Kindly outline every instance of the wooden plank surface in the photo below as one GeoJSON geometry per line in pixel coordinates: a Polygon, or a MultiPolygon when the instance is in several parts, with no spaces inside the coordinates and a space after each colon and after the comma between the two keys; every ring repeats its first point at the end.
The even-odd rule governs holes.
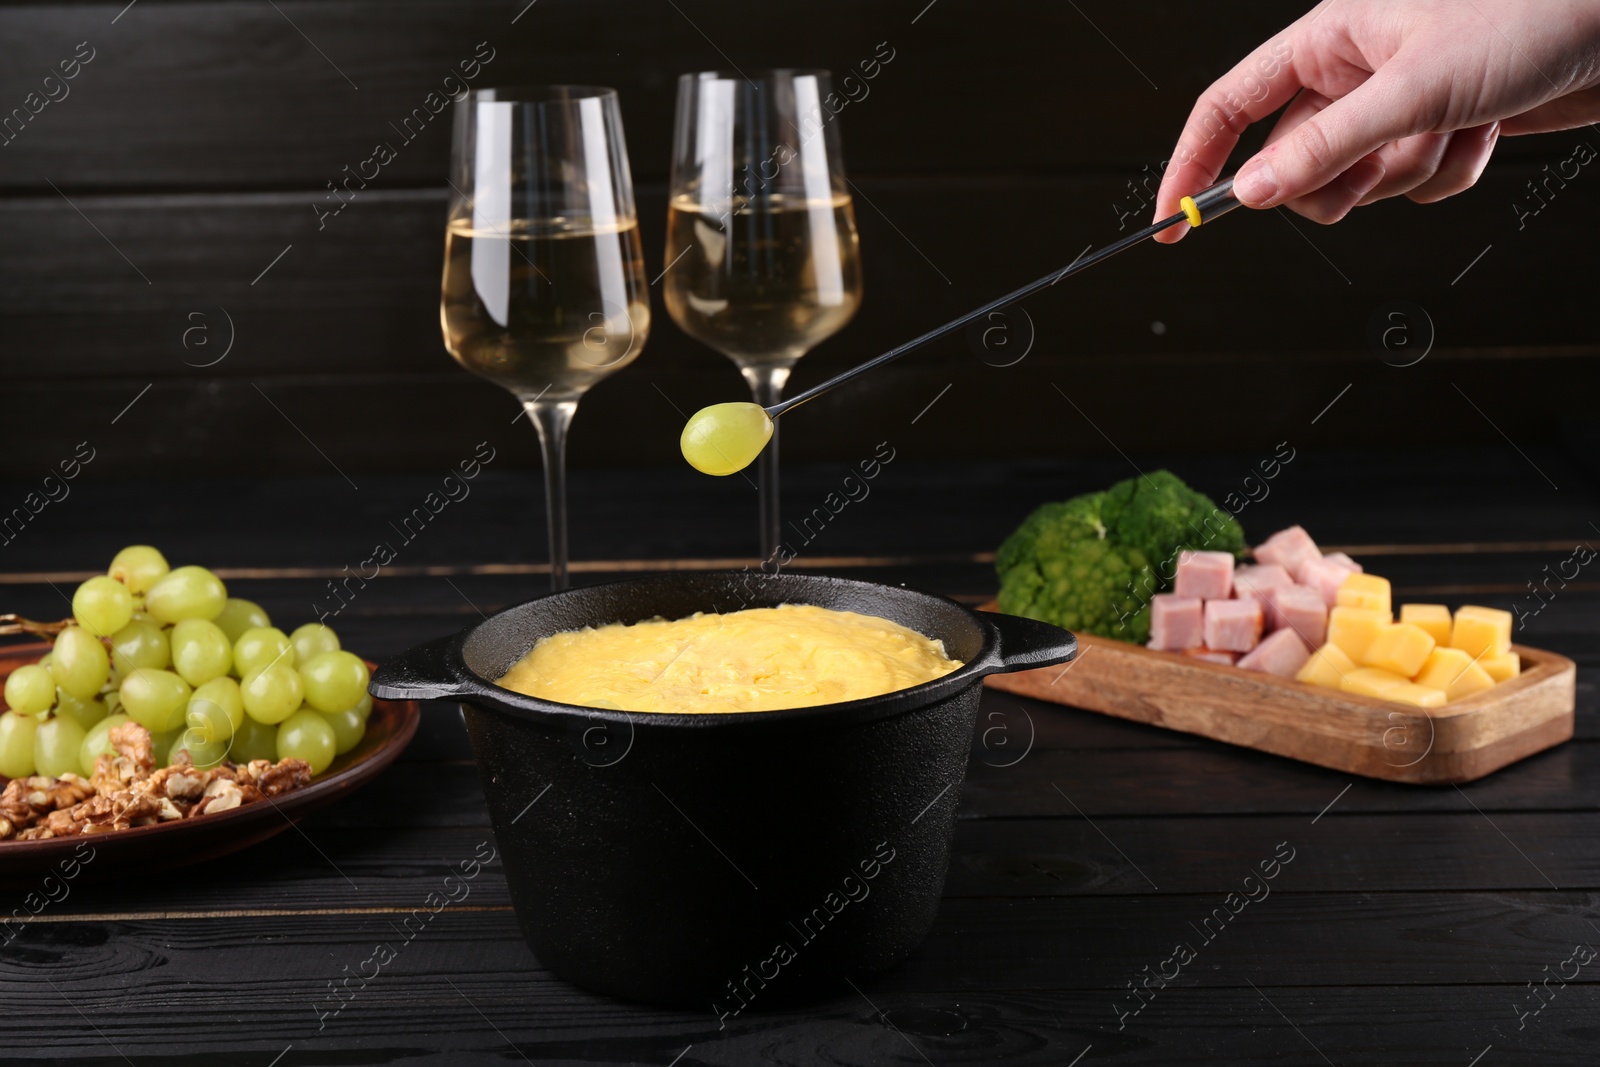
{"type": "MultiPolygon", "coordinates": [[[[719,1026],[715,1014],[624,1005],[572,989],[546,973],[521,942],[498,863],[490,866],[335,1017],[326,985],[359,965],[463,858],[492,838],[476,767],[455,709],[430,703],[413,749],[367,789],[264,845],[200,870],[139,882],[84,878],[0,948],[0,986],[12,1010],[6,1062],[97,1064],[179,1059],[267,1064],[522,1062],[699,1064],[1072,1063],[1168,1064],[1308,1062],[1449,1063],[1582,1062],[1599,993],[1588,967],[1535,1016],[1528,991],[1582,944],[1600,944],[1590,905],[1600,874],[1592,821],[1600,803],[1600,694],[1584,673],[1600,667],[1600,594],[1577,582],[1529,622],[1529,638],[1579,659],[1578,740],[1457,790],[1382,783],[1000,692],[987,693],[973,744],[945,900],[932,935],[908,963],[813,1005],[761,1007],[719,1026]],[[1283,842],[1296,851],[1270,889],[1210,939],[1194,931],[1283,842]],[[1196,961],[1119,1029],[1131,982],[1188,939],[1196,961]]],[[[1364,509],[1338,506],[1372,478],[1370,461],[1309,450],[1243,518],[1258,534],[1300,518],[1325,542],[1361,547],[1398,588],[1443,588],[1506,607],[1529,577],[1581,540],[1596,497],[1578,469],[1547,456],[1559,493],[1502,450],[1400,457],[1364,509]],[[1506,503],[1488,510],[1471,495],[1477,486],[1506,503]]],[[[339,480],[189,483],[138,528],[175,557],[228,568],[231,588],[296,621],[385,523],[425,492],[431,476],[371,477],[357,491],[339,480]]],[[[986,598],[994,588],[988,553],[1031,502],[1118,478],[1117,464],[890,465],[869,501],[842,516],[810,558],[822,569],[986,598]],[[958,498],[931,491],[953,479],[970,488],[958,498]]],[[[380,658],[540,590],[538,512],[527,477],[491,470],[415,544],[399,572],[373,580],[336,621],[349,646],[380,658]]],[[[574,504],[594,580],[695,559],[742,558],[751,500],[729,485],[615,470],[578,478],[574,504]]],[[[0,598],[48,618],[83,568],[129,538],[92,517],[126,512],[158,489],[152,482],[83,482],[0,555],[0,598]]],[[[1177,465],[1195,483],[1221,493],[1246,462],[1220,456],[1177,465]]],[[[836,472],[796,466],[789,487],[801,499],[826,492],[836,472]]]]}
{"type": "MultiPolygon", "coordinates": [[[[800,365],[798,388],[1123,233],[1135,186],[1164,155],[1196,92],[1290,16],[1281,5],[1251,0],[1198,25],[1176,0],[1062,5],[830,1],[751,12],[726,0],[490,2],[90,0],[0,7],[0,96],[12,106],[83,39],[97,57],[5,152],[0,178],[0,345],[8,446],[0,460],[0,515],[86,439],[99,451],[87,474],[0,548],[0,607],[51,618],[79,575],[136,539],[229,571],[229,587],[298,622],[481,440],[498,449],[490,467],[336,617],[346,644],[378,659],[542,591],[544,542],[534,440],[507,397],[449,364],[434,319],[446,136],[438,119],[321,231],[309,204],[481,39],[493,43],[493,81],[610,81],[622,90],[648,261],[659,269],[673,77],[724,63],[848,66],[888,39],[897,57],[840,119],[864,244],[868,296],[856,322],[800,365]],[[218,345],[224,308],[237,344],[219,364],[181,340],[198,309],[218,345]]],[[[997,692],[984,697],[943,909],[931,938],[908,964],[811,1006],[765,1006],[732,1020],[609,1002],[554,980],[524,948],[495,864],[340,1013],[319,1023],[329,989],[489,835],[483,793],[459,719],[435,704],[406,757],[360,794],[245,855],[138,883],[85,879],[0,946],[5,1064],[775,1064],[1408,1064],[1588,1063],[1600,993],[1588,966],[1536,1014],[1532,990],[1581,944],[1598,945],[1600,776],[1600,577],[1584,572],[1517,634],[1578,661],[1576,740],[1462,789],[1399,787],[997,692]],[[1118,1025],[1142,967],[1156,968],[1280,841],[1299,849],[1285,872],[1141,1012],[1118,1025]]],[[[1572,135],[1507,139],[1477,191],[1433,208],[1388,203],[1329,230],[1278,214],[1239,217],[1179,249],[1140,249],[1030,304],[1036,345],[1017,367],[993,368],[955,339],[811,407],[785,431],[787,517],[802,521],[880,441],[898,452],[871,490],[800,546],[799,567],[927,588],[976,604],[994,594],[991,552],[1033,505],[1163,465],[1220,499],[1286,440],[1299,455],[1240,519],[1257,536],[1296,521],[1393,579],[1400,596],[1511,607],[1600,522],[1597,340],[1580,189],[1518,225],[1527,179],[1570,154],[1572,135]],[[1387,366],[1367,336],[1375,318],[1399,298],[1428,310],[1438,343],[1415,367],[1387,366]]],[[[574,429],[573,540],[583,582],[678,567],[753,563],[753,487],[694,477],[672,452],[683,412],[743,391],[730,364],[681,337],[662,309],[640,364],[587,397],[574,429]]]]}
{"type": "Polygon", "coordinates": [[[9,5],[0,14],[0,30],[15,61],[0,77],[1,98],[18,101],[85,37],[97,51],[59,104],[48,105],[11,146],[5,186],[37,189],[65,174],[84,185],[182,188],[320,186],[386,137],[402,149],[382,173],[391,186],[439,183],[449,139],[436,119],[414,143],[402,144],[392,129],[486,40],[495,53],[474,84],[576,83],[613,85],[621,94],[635,171],[645,178],[666,176],[675,81],[682,72],[727,67],[731,51],[742,70],[775,66],[830,67],[841,77],[888,42],[894,57],[839,116],[854,167],[864,171],[1059,169],[1092,163],[1153,164],[1164,158],[1194,96],[1241,55],[1285,24],[1287,12],[1266,0],[1238,2],[1227,20],[1195,26],[1177,0],[1130,5],[1091,0],[1078,11],[1000,0],[981,13],[986,32],[973,32],[974,12],[957,7],[920,17],[916,4],[828,0],[774,14],[774,25],[752,24],[746,9],[728,0],[699,0],[657,13],[617,0],[546,2],[522,15],[526,4],[481,0],[453,3],[283,0],[278,10],[250,3],[141,0],[135,17],[113,2],[9,5]],[[951,72],[972,74],[967,92],[952,92],[951,72]],[[1185,25],[1188,35],[1151,34],[1150,25],[1185,25]],[[148,116],[138,128],[118,123],[127,115],[148,116]],[[936,110],[909,106],[937,98],[936,110]],[[1121,57],[1106,37],[1129,49],[1121,57]]]}
{"type": "MultiPolygon", "coordinates": [[[[1587,892],[1271,894],[1223,920],[1211,917],[1226,893],[981,899],[947,898],[931,935],[903,965],[870,979],[874,989],[899,994],[1069,989],[1104,991],[1110,998],[1146,963],[1157,964],[1176,942],[1187,941],[1223,984],[1239,984],[1240,972],[1281,988],[1383,985],[1469,986],[1499,983],[1524,972],[1537,978],[1595,935],[1584,918],[1587,892]]],[[[207,955],[220,955],[239,972],[191,996],[197,1010],[240,998],[288,1034],[299,1027],[300,994],[314,1000],[365,956],[374,942],[396,938],[396,928],[427,896],[393,907],[362,911],[359,889],[346,885],[321,914],[284,910],[261,914],[83,916],[70,922],[33,922],[10,943],[14,964],[43,963],[38,954],[63,954],[81,940],[86,950],[50,977],[66,992],[92,996],[124,984],[126,973],[147,969],[153,957],[167,960],[162,982],[135,995],[135,1003],[181,1012],[181,986],[226,971],[207,955]]],[[[579,994],[539,966],[517,935],[514,914],[502,904],[478,905],[473,892],[437,913],[407,946],[394,980],[390,1010],[443,982],[408,959],[410,949],[431,948],[435,960],[458,959],[446,976],[477,972],[475,982],[518,975],[521,994],[553,999],[579,994]]],[[[1317,861],[1316,834],[1301,831],[1295,859],[1278,876],[1286,884],[1317,861]]],[[[12,990],[19,1005],[39,1006],[54,996],[47,983],[39,991],[12,990]]],[[[1274,856],[1275,842],[1260,840],[1255,859],[1274,856]]],[[[119,1025],[137,1033],[141,1016],[129,1012],[119,1025]]],[[[1195,974],[1173,986],[1208,985],[1195,974]]],[[[1586,969],[1572,984],[1597,985],[1586,969]]],[[[1254,869],[1253,860],[1242,863],[1237,881],[1254,869]]],[[[607,998],[581,996],[594,1007],[607,998]]]]}
{"type": "MultiPolygon", "coordinates": [[[[174,1035],[192,1048],[226,1047],[264,1061],[290,1047],[307,1063],[362,1062],[372,1056],[439,1063],[462,1048],[511,1056],[510,1045],[532,1062],[636,1062],[642,1048],[659,1064],[691,1044],[700,1063],[739,1063],[751,1046],[795,1042],[789,1063],[884,1063],[866,1048],[832,1060],[830,1031],[848,1019],[863,1027],[935,1007],[940,1015],[911,1024],[912,1034],[938,1021],[957,1033],[974,1028],[1020,1029],[1013,1055],[1057,1027],[1079,1036],[1068,1056],[1094,1043],[1111,1062],[1196,1063],[1261,1055],[1261,1030],[1279,1017],[1271,1055],[1293,1062],[1313,1062],[1271,1005],[1348,1063],[1383,1049],[1409,1063],[1460,1062],[1490,1043],[1527,1057],[1568,1055],[1584,1039],[1572,1029],[1600,1000],[1593,980],[1572,981],[1519,1033],[1510,978],[1537,977],[1593,935],[1574,914],[1532,916],[1515,901],[1407,898],[1388,909],[1365,897],[1309,908],[1264,909],[1198,949],[1195,975],[1183,975],[1119,1030],[1118,1018],[1133,1002],[1123,983],[1166,955],[1212,900],[1182,899],[1161,914],[1128,898],[1025,910],[947,905],[933,938],[912,961],[818,1006],[745,1015],[720,1028],[715,1014],[640,1008],[579,994],[536,969],[506,912],[443,912],[333,1018],[327,985],[394,932],[380,916],[283,916],[176,922],[132,921],[43,926],[25,957],[36,967],[53,965],[60,992],[42,984],[12,997],[21,1010],[11,1034],[24,1049],[50,1045],[67,1056],[152,1055],[174,1046],[174,1035]],[[221,952],[246,971],[223,986],[183,980],[221,952]],[[1435,1058],[1442,1032],[1407,1024],[1423,1008],[1451,1019],[1450,1060],[1435,1058]],[[63,991],[96,1027],[49,1027],[63,991]],[[1373,1026],[1373,1007],[1385,1000],[1413,1006],[1373,1026]],[[1210,1043],[1210,1058],[1179,1050],[1203,1034],[1210,1043]],[[1030,1005],[1054,1005],[1054,1025],[1032,1017],[1030,1005]],[[1030,946],[1047,921],[1063,934],[1030,946]],[[1342,952],[1340,939],[1360,938],[1364,952],[1342,952]],[[1072,978],[1040,984],[1043,972],[1072,978]],[[1130,938],[1127,923],[1150,931],[1130,938]]],[[[960,1043],[934,1040],[925,1053],[955,1052],[958,1062],[1000,1062],[960,1043]]],[[[1037,1050],[1015,1062],[1047,1063],[1037,1050]]]]}
{"type": "MultiPolygon", "coordinates": [[[[319,231],[304,193],[85,195],[0,199],[0,220],[11,239],[0,265],[0,287],[22,301],[4,307],[0,325],[19,345],[8,378],[67,377],[56,351],[78,345],[70,367],[127,378],[212,379],[454,371],[438,331],[437,307],[447,188],[373,193],[319,231]],[[239,343],[224,360],[227,332],[218,306],[227,307],[239,343]],[[288,302],[309,317],[298,321],[273,314],[288,302]],[[189,320],[190,310],[210,310],[210,320],[189,320]]],[[[1458,284],[1440,249],[1469,257],[1478,250],[1460,236],[1486,206],[1512,200],[1539,168],[1507,164],[1464,197],[1424,210],[1408,203],[1382,203],[1305,243],[1281,217],[1247,212],[1179,247],[1139,247],[1027,302],[1036,341],[1014,374],[1001,375],[959,338],[929,350],[917,362],[977,366],[1002,379],[1038,365],[1089,372],[1098,356],[1138,357],[1171,372],[1190,359],[1251,369],[1280,385],[1292,382],[1278,358],[1288,350],[1321,362],[1381,365],[1364,332],[1385,291],[1404,290],[1442,323],[1436,350],[1413,368],[1384,367],[1389,385],[1406,388],[1438,362],[1541,357],[1569,367],[1592,359],[1593,330],[1566,312],[1585,294],[1582,277],[1532,273],[1530,262],[1568,259],[1582,251],[1581,234],[1566,226],[1529,228],[1502,258],[1485,258],[1480,285],[1458,284]],[[1230,301],[1241,275],[1250,277],[1249,329],[1242,328],[1230,301]],[[1515,316],[1484,303],[1487,288],[1519,305],[1515,316]],[[1356,275],[1343,284],[1321,254],[1356,275]],[[1323,290],[1314,305],[1301,300],[1308,285],[1323,290]],[[1276,272],[1259,271],[1268,256],[1282,262],[1276,272]]],[[[1070,174],[1014,178],[863,176],[856,182],[868,296],[847,331],[806,358],[798,374],[826,376],[860,349],[883,350],[1011,288],[1060,268],[1087,244],[1104,245],[1127,231],[1085,208],[1115,198],[1115,176],[1070,174]],[[948,226],[951,204],[965,199],[1023,201],[1037,208],[977,230],[948,226]]],[[[724,360],[678,331],[658,301],[639,368],[718,368],[724,360]]],[[[663,182],[638,188],[640,226],[652,279],[662,271],[667,190],[663,182]]]]}
{"type": "MultiPolygon", "coordinates": [[[[987,366],[970,339],[952,339],[811,406],[785,433],[791,455],[847,461],[887,437],[932,458],[1101,452],[1182,447],[1203,432],[1211,449],[1360,441],[1360,427],[1375,422],[1404,444],[1471,441],[1546,440],[1591,412],[1582,402],[1600,383],[1588,321],[1568,313],[1587,299],[1580,272],[1541,273],[1528,267],[1582,254],[1571,226],[1534,229],[1477,268],[1470,281],[1494,288],[1495,301],[1452,278],[1477,249],[1462,241],[1476,211],[1513,198],[1528,176],[1514,169],[1492,175],[1476,198],[1424,212],[1383,204],[1306,244],[1283,219],[1251,215],[1177,249],[1141,248],[1028,303],[1032,351],[1014,367],[987,366]],[[1366,327],[1395,292],[1404,292],[1441,324],[1437,350],[1412,368],[1388,367],[1369,346],[1366,327]],[[1201,425],[1190,400],[1223,379],[1246,417],[1201,425]],[[1239,277],[1252,278],[1248,330],[1232,307],[1239,277]],[[1323,255],[1357,273],[1359,285],[1343,286],[1323,255]],[[918,416],[949,385],[960,399],[918,416]],[[1335,417],[1317,417],[1349,385],[1335,417]],[[1262,273],[1263,256],[1282,264],[1262,273]]],[[[442,201],[438,194],[409,191],[382,196],[319,233],[303,198],[283,193],[0,201],[10,245],[0,260],[0,339],[14,354],[3,369],[16,403],[13,469],[50,465],[86,437],[105,442],[101,471],[135,473],[162,456],[183,456],[193,474],[223,473],[254,455],[292,473],[448,466],[462,446],[456,428],[507,424],[517,411],[506,393],[458,369],[444,352],[436,324],[442,201]],[[401,439],[382,433],[395,420],[414,428],[401,439]]],[[[1074,206],[1106,198],[1106,180],[1079,178],[979,185],[863,177],[858,185],[883,211],[860,211],[869,295],[856,322],[801,363],[793,385],[802,388],[1064,263],[1063,241],[1104,244],[1117,230],[1074,206]],[[1024,198],[1042,206],[1002,231],[947,226],[952,201],[1024,198]],[[1024,229],[1057,236],[1019,249],[1014,235],[1024,229]]],[[[743,391],[733,365],[680,333],[660,305],[642,359],[586,397],[573,437],[574,463],[671,462],[684,413],[743,391]]],[[[647,256],[659,265],[664,193],[658,186],[641,194],[647,256]]]]}
{"type": "MultiPolygon", "coordinates": [[[[1262,499],[1237,513],[1248,536],[1256,541],[1291,523],[1303,523],[1323,545],[1345,548],[1408,591],[1443,584],[1501,587],[1493,606],[1508,606],[1546,566],[1557,566],[1579,542],[1596,539],[1600,497],[1578,454],[1555,448],[1516,448],[1497,445],[1384,451],[1301,446],[1262,499]],[[1529,459],[1563,488],[1542,482],[1529,459]]],[[[401,537],[388,523],[407,517],[450,470],[444,466],[407,475],[369,474],[353,487],[329,467],[314,478],[287,478],[266,468],[213,478],[81,478],[0,549],[0,581],[8,597],[31,598],[19,611],[61,600],[47,585],[48,576],[97,572],[128,539],[128,529],[94,521],[104,514],[125,515],[140,537],[229,572],[262,599],[295,611],[305,591],[357,564],[379,537],[401,537]],[[186,510],[201,500],[210,514],[207,534],[199,537],[186,510]],[[307,536],[305,515],[317,516],[323,525],[307,536]]],[[[910,565],[948,568],[964,586],[980,577],[993,594],[992,551],[1036,505],[1105,487],[1140,470],[1168,467],[1217,501],[1239,488],[1268,452],[1139,454],[1137,465],[1122,456],[1016,459],[999,462],[927,461],[906,446],[873,482],[867,499],[846,506],[809,544],[798,544],[798,566],[820,558],[861,570],[865,561],[911,556],[910,565]]],[[[434,566],[492,606],[538,593],[545,551],[540,480],[513,466],[537,461],[534,435],[508,414],[506,424],[459,426],[456,460],[467,459],[485,437],[496,451],[463,500],[449,505],[408,541],[350,609],[359,614],[368,592],[385,614],[407,604],[436,607],[450,585],[412,568],[434,566]]],[[[574,560],[582,565],[609,560],[667,569],[678,559],[754,562],[754,489],[740,478],[704,478],[679,461],[667,467],[576,471],[569,481],[574,560]]],[[[793,464],[785,467],[785,518],[799,521],[840,485],[851,464],[793,464]]],[[[1583,571],[1572,596],[1560,595],[1517,638],[1572,656],[1583,652],[1544,632],[1584,622],[1567,607],[1600,579],[1583,571]]],[[[0,482],[0,504],[16,505],[37,486],[32,470],[0,482]]],[[[593,580],[623,571],[600,569],[593,580]]]]}
{"type": "MultiPolygon", "coordinates": [[[[863,172],[1057,170],[1115,164],[1133,174],[1164,159],[1194,97],[1234,60],[1284,25],[1290,13],[1268,0],[1238,1],[1226,20],[1197,24],[1178,0],[1126,4],[1088,0],[1077,10],[998,0],[978,14],[955,6],[919,17],[919,6],[887,0],[827,0],[776,11],[772,24],[753,23],[733,0],[696,0],[658,13],[617,0],[546,0],[524,14],[525,3],[480,0],[452,3],[284,0],[274,9],[238,0],[141,0],[135,17],[115,1],[57,5],[15,4],[0,10],[0,31],[15,62],[0,74],[0,99],[19,100],[85,37],[97,53],[70,84],[68,98],[48,106],[9,147],[3,187],[48,190],[47,181],[125,188],[285,187],[318,189],[386,137],[402,149],[381,174],[385,188],[440,184],[448,144],[443,115],[407,144],[391,130],[486,40],[495,53],[473,84],[600,83],[619,89],[636,175],[664,179],[669,159],[674,81],[683,72],[727,67],[731,52],[745,71],[774,66],[830,67],[840,79],[887,42],[894,56],[869,83],[838,116],[852,167],[863,172]],[[951,73],[971,75],[965,92],[952,91],[951,73]],[[1157,26],[1185,26],[1184,34],[1150,33],[1157,26]],[[148,116],[138,127],[118,122],[134,114],[148,116]]],[[[1516,138],[1501,149],[1509,155],[1544,160],[1560,139],[1516,138]]]]}
{"type": "MultiPolygon", "coordinates": [[[[858,318],[800,365],[799,388],[1121,236],[1148,211],[1156,174],[1196,93],[1290,17],[1279,4],[1249,0],[1199,25],[1176,0],[1048,5],[1007,0],[977,8],[886,0],[782,5],[761,21],[728,0],[634,6],[616,0],[288,1],[114,0],[0,6],[0,99],[18,108],[75,49],[94,58],[0,150],[0,343],[9,432],[0,478],[50,467],[86,437],[104,444],[98,475],[140,476],[167,462],[193,475],[253,467],[288,474],[413,470],[455,461],[462,427],[491,426],[516,414],[507,396],[447,362],[436,316],[448,114],[430,120],[336,218],[317,225],[331,183],[365,158],[482,41],[495,51],[479,82],[610,82],[622,91],[647,261],[659,272],[675,77],[715,66],[825,65],[842,72],[888,44],[895,57],[839,117],[863,242],[866,298],[858,318]]],[[[1528,187],[1572,156],[1575,134],[1504,138],[1478,189],[1439,205],[1379,204],[1328,230],[1280,212],[1245,214],[1177,249],[1140,249],[1028,302],[1034,348],[1016,367],[987,366],[972,339],[952,339],[808,409],[785,433],[789,456],[846,462],[885,437],[929,459],[1268,447],[1278,441],[1364,443],[1374,425],[1405,444],[1572,442],[1584,454],[1600,453],[1600,427],[1585,400],[1600,384],[1580,193],[1528,187]],[[1411,368],[1372,341],[1397,299],[1422,307],[1431,325],[1406,321],[1429,356],[1411,368]]],[[[660,305],[642,360],[586,398],[572,444],[575,465],[670,461],[684,411],[743,392],[732,365],[680,333],[660,305]]],[[[531,439],[515,464],[532,466],[531,439]]]]}

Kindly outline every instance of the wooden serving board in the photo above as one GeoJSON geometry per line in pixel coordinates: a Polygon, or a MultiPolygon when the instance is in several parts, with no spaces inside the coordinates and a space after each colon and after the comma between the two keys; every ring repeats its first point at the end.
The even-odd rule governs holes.
{"type": "Polygon", "coordinates": [[[1433,711],[1341,692],[1104,638],[1079,634],[1079,657],[1068,665],[987,677],[986,684],[996,689],[1210,738],[1368,777],[1415,784],[1467,783],[1572,738],[1574,729],[1576,664],[1561,654],[1514,645],[1521,660],[1521,675],[1472,697],[1433,711]]]}

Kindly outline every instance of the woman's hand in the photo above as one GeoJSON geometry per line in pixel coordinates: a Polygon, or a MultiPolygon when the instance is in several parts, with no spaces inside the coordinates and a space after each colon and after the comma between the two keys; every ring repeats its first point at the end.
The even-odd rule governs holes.
{"type": "MultiPolygon", "coordinates": [[[[1600,118],[1600,0],[1325,0],[1216,81],[1199,99],[1185,125],[1157,196],[1156,219],[1179,212],[1178,200],[1214,184],[1244,129],[1289,103],[1262,150],[1238,168],[1234,192],[1244,207],[1286,207],[1317,222],[1335,223],[1356,206],[1399,194],[1427,204],[1461,192],[1476,183],[1501,134],[1514,135],[1578,127],[1600,118]]],[[[1169,243],[1180,239],[1189,227],[1181,223],[1156,238],[1169,243]]]]}

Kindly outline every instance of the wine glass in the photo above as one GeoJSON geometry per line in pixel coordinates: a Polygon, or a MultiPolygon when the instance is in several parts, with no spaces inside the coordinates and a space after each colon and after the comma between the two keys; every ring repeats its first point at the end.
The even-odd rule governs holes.
{"type": "MultiPolygon", "coordinates": [[[[773,70],[746,77],[739,73],[701,72],[679,78],[665,261],[664,297],[670,315],[684,331],[735,361],[761,406],[777,403],[794,364],[810,349],[843,327],[859,307],[862,289],[857,231],[839,146],[838,123],[824,104],[833,98],[829,72],[822,70],[773,70]]],[[[777,428],[758,461],[762,559],[773,560],[780,545],[777,428]]]]}
{"type": "Polygon", "coordinates": [[[441,319],[446,347],[460,365],[508,389],[521,401],[540,438],[546,487],[551,589],[558,591],[568,586],[568,550],[564,475],[566,434],[579,399],[590,387],[638,357],[650,327],[649,299],[623,129],[615,91],[604,87],[558,86],[475,89],[458,102],[455,109],[441,319]]]}

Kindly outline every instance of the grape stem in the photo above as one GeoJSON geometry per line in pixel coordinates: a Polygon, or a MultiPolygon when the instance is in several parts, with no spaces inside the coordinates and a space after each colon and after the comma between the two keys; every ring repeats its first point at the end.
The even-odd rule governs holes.
{"type": "Polygon", "coordinates": [[[74,623],[73,617],[51,622],[42,622],[26,618],[16,614],[0,614],[0,636],[27,635],[52,638],[58,635],[74,623]]]}

